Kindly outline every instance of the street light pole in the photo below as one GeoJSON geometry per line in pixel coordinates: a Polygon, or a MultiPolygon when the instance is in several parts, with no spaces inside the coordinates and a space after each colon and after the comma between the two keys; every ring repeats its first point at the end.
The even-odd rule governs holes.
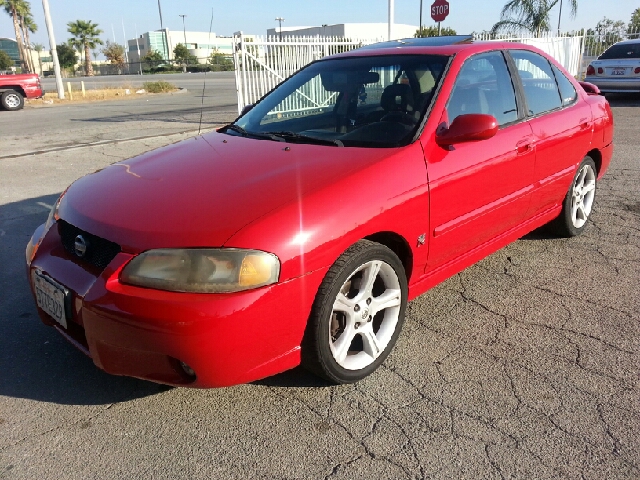
{"type": "Polygon", "coordinates": [[[183,22],[183,26],[184,42],[185,47],[187,47],[186,36],[185,18],[188,15],[182,14],[181,14],[178,16],[182,17],[183,22]]]}
{"type": "Polygon", "coordinates": [[[58,56],[56,46],[52,22],[50,16],[48,0],[42,0],[43,8],[45,17],[45,21],[48,33],[50,45],[50,48],[53,60],[57,91],[59,100],[65,98],[58,56]]]}
{"type": "Polygon", "coordinates": [[[286,21],[285,20],[285,19],[281,17],[277,17],[275,20],[279,22],[279,34],[280,40],[282,43],[282,22],[286,21]]]}
{"type": "Polygon", "coordinates": [[[420,0],[420,4],[419,25],[419,30],[421,33],[422,29],[422,24],[423,6],[423,2],[424,1],[420,0]]]}

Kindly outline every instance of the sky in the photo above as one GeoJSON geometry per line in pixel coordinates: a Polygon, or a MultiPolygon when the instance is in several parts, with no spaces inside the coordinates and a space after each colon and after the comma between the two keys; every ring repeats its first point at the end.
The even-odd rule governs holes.
{"type": "MultiPolygon", "coordinates": [[[[283,26],[319,26],[323,24],[352,23],[386,23],[388,19],[388,0],[191,0],[160,0],[164,27],[173,30],[182,30],[182,18],[178,15],[185,14],[186,31],[209,31],[213,12],[212,30],[216,35],[229,36],[238,31],[248,34],[265,35],[268,28],[277,27],[276,17],[285,18],[283,26]]],[[[161,28],[157,0],[48,0],[57,44],[64,43],[69,37],[66,23],[80,19],[96,22],[103,31],[101,39],[115,41],[124,44],[123,24],[127,39],[132,39],[144,32],[161,28]]],[[[453,28],[459,34],[489,30],[500,18],[500,12],[507,0],[449,0],[450,14],[441,26],[453,28]]],[[[564,0],[561,29],[567,31],[593,27],[604,17],[628,23],[634,10],[640,6],[638,0],[578,0],[578,12],[574,19],[569,16],[568,1],[564,0]]],[[[395,0],[395,23],[419,25],[420,0],[395,0]]],[[[39,31],[31,35],[31,42],[49,46],[41,0],[31,0],[31,9],[39,31]]],[[[0,10],[0,37],[14,38],[13,24],[9,16],[0,10]]],[[[433,0],[423,0],[423,25],[433,25],[430,15],[430,6],[433,0]]],[[[557,26],[558,7],[551,11],[552,25],[557,26]]]]}

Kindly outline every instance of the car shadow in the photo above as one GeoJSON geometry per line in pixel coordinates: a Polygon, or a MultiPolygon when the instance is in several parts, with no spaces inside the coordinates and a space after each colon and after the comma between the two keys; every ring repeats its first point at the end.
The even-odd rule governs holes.
{"type": "Polygon", "coordinates": [[[97,368],[92,361],[68,343],[52,328],[41,323],[31,294],[26,275],[24,250],[34,229],[46,220],[50,207],[59,195],[47,195],[7,204],[0,205],[0,334],[0,396],[30,399],[61,404],[91,405],[110,404],[147,396],[166,390],[164,386],[131,378],[108,375],[97,368]]]}
{"type": "Polygon", "coordinates": [[[640,107],[640,94],[628,93],[618,93],[610,94],[606,94],[606,98],[612,107],[640,107]]]}

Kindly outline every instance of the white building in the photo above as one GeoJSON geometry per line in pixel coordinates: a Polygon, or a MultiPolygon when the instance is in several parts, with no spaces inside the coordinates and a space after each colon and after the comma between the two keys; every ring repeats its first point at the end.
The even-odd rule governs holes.
{"type": "Polygon", "coordinates": [[[128,58],[129,62],[138,62],[152,51],[158,51],[165,59],[174,60],[173,50],[179,44],[186,44],[190,54],[195,55],[202,64],[206,63],[208,58],[212,52],[216,50],[223,54],[231,56],[233,52],[231,37],[220,37],[213,33],[205,32],[175,31],[165,30],[161,30],[151,31],[141,34],[138,38],[127,41],[128,58]]]}
{"type": "MultiPolygon", "coordinates": [[[[342,24],[326,25],[315,27],[282,27],[282,36],[319,36],[338,37],[351,39],[384,40],[388,40],[388,23],[344,23],[342,24]]],[[[392,39],[396,39],[413,37],[418,29],[418,25],[394,24],[392,28],[392,39]]],[[[280,36],[280,27],[267,29],[267,36],[280,36]]]]}

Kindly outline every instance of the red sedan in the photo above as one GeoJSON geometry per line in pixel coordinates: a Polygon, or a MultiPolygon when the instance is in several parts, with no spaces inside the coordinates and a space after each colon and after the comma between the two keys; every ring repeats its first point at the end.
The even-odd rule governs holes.
{"type": "Polygon", "coordinates": [[[231,124],[209,133],[115,164],[76,181],[59,198],[45,223],[36,230],[26,250],[29,277],[42,322],[55,328],[106,372],[180,386],[219,387],[257,380],[301,364],[334,383],[354,382],[373,372],[386,358],[400,333],[408,300],[534,229],[548,223],[559,236],[576,236],[585,230],[594,202],[597,180],[605,173],[612,156],[613,118],[608,104],[593,85],[577,83],[560,65],[535,48],[513,43],[464,43],[435,46],[426,38],[379,44],[316,61],[286,80],[231,124]]]}

